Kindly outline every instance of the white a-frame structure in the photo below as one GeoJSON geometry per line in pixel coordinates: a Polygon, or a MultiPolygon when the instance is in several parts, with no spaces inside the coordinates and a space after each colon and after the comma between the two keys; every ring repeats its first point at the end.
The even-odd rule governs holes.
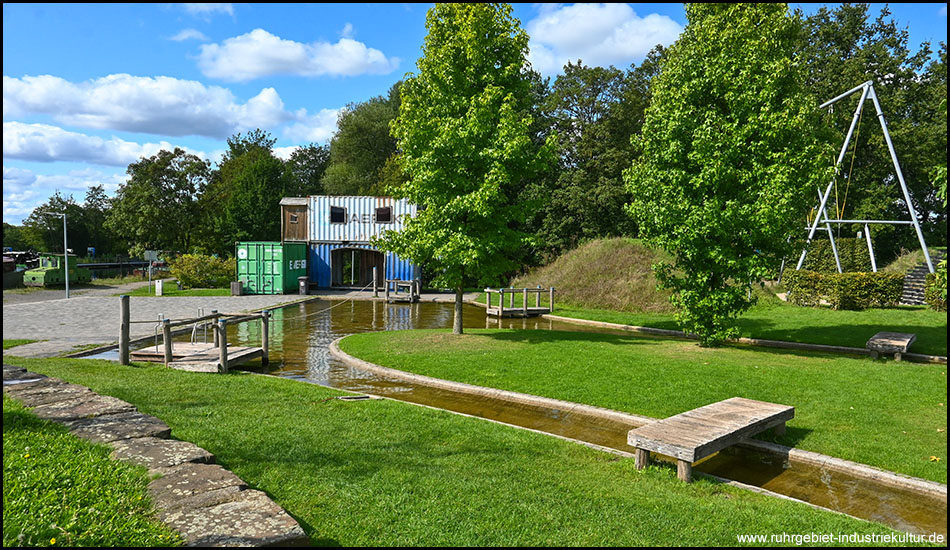
{"type": "Polygon", "coordinates": [[[836,176],[844,158],[866,102],[870,98],[874,105],[893,164],[910,220],[863,220],[829,219],[827,212],[827,204],[836,180],[829,183],[823,194],[819,191],[819,205],[814,220],[810,226],[807,240],[796,268],[800,270],[805,260],[809,245],[819,227],[828,233],[838,272],[843,272],[835,243],[831,224],[863,224],[873,270],[877,272],[877,267],[869,230],[869,224],[913,225],[930,272],[934,273],[934,269],[920,225],[916,216],[891,138],[888,131],[882,110],[873,86],[873,81],[868,81],[824,103],[821,108],[830,107],[839,101],[860,91],[861,95],[845,140],[836,162],[836,176]]]}

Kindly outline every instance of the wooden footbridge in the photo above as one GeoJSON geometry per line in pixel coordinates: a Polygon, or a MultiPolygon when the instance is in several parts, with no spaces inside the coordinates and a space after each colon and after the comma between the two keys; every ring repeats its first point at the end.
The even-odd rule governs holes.
{"type": "Polygon", "coordinates": [[[777,435],[785,434],[785,423],[794,417],[794,407],[735,397],[689,411],[631,430],[628,434],[628,444],[636,449],[636,467],[643,470],[649,463],[651,451],[677,459],[678,478],[688,483],[692,476],[692,464],[746,438],[774,427],[777,435]]]}
{"type": "MultiPolygon", "coordinates": [[[[162,343],[160,348],[157,342],[152,346],[134,351],[129,351],[130,314],[128,296],[122,296],[121,308],[120,351],[120,364],[128,364],[131,359],[140,361],[163,362],[166,367],[199,372],[217,372],[226,373],[230,368],[259,358],[264,366],[268,363],[269,333],[270,311],[249,314],[245,313],[231,314],[214,311],[209,315],[200,315],[194,318],[174,320],[163,319],[156,325],[156,331],[160,328],[162,332],[162,343]],[[227,327],[229,323],[247,322],[259,320],[261,324],[262,347],[246,347],[232,346],[227,343],[227,327]],[[192,326],[192,342],[173,342],[172,337],[173,328],[192,326]],[[213,342],[195,342],[195,337],[199,329],[205,329],[205,334],[209,326],[212,330],[213,342]]],[[[155,321],[144,321],[151,324],[155,321]]]]}
{"type": "Polygon", "coordinates": [[[485,289],[487,304],[487,315],[501,317],[532,317],[552,313],[554,309],[554,286],[546,289],[539,286],[535,288],[525,288],[517,289],[513,288],[485,289]],[[521,304],[516,306],[515,301],[516,294],[521,297],[521,304]],[[542,299],[543,294],[548,294],[547,305],[543,304],[542,299]],[[493,305],[493,295],[498,295],[498,305],[493,305]],[[534,306],[530,305],[529,294],[534,296],[534,306]],[[508,295],[508,307],[505,306],[505,295],[508,295]]]}

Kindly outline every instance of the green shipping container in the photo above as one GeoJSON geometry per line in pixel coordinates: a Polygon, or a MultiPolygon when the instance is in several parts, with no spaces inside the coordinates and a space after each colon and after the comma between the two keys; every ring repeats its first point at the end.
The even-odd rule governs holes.
{"type": "Polygon", "coordinates": [[[237,278],[241,282],[244,294],[275,294],[296,293],[298,289],[298,277],[307,276],[307,243],[253,242],[237,242],[236,247],[237,269],[237,278]]]}

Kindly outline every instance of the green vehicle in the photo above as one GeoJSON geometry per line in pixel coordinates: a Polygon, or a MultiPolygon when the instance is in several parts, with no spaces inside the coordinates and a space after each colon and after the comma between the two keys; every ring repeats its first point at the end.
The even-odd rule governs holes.
{"type": "MultiPolygon", "coordinates": [[[[65,273],[62,267],[63,261],[63,255],[39,253],[39,267],[25,271],[22,282],[26,286],[35,286],[40,287],[66,285],[65,273]]],[[[75,256],[68,256],[69,274],[69,282],[73,284],[84,283],[91,281],[91,270],[77,267],[75,256]]]]}

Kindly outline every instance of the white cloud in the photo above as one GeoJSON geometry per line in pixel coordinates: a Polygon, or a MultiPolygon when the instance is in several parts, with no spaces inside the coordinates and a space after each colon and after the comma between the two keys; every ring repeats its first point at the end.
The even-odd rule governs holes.
{"type": "Polygon", "coordinates": [[[187,13],[194,16],[198,16],[207,17],[207,16],[219,13],[227,14],[232,16],[234,15],[233,4],[229,3],[183,3],[182,5],[187,13]]]}
{"type": "Polygon", "coordinates": [[[528,22],[526,29],[531,38],[529,60],[535,69],[545,74],[557,74],[568,61],[582,60],[586,65],[595,66],[613,65],[623,67],[640,60],[657,44],[671,45],[683,30],[679,24],[666,16],[651,14],[644,17],[639,17],[628,4],[580,4],[543,7],[538,17],[528,22]]]}
{"type": "Polygon", "coordinates": [[[209,41],[208,37],[198,30],[191,28],[184,29],[175,35],[169,38],[169,40],[181,42],[182,41],[190,40],[209,41]]]}
{"type": "Polygon", "coordinates": [[[293,115],[285,111],[283,103],[274,88],[266,88],[245,103],[240,103],[230,91],[221,87],[167,77],[138,77],[125,74],[117,74],[77,84],[53,76],[26,76],[22,78],[3,77],[3,118],[9,120],[32,114],[51,115],[57,122],[88,128],[117,130],[171,136],[201,135],[221,139],[242,131],[258,128],[269,128],[294,119],[293,115]]]}
{"type": "Polygon", "coordinates": [[[321,144],[327,142],[337,132],[337,122],[341,109],[324,109],[313,115],[308,115],[306,110],[301,110],[296,113],[297,122],[287,127],[283,133],[285,137],[296,141],[321,144]]]}
{"type": "Polygon", "coordinates": [[[65,195],[73,195],[77,202],[82,202],[88,189],[96,185],[102,185],[107,194],[113,194],[119,186],[127,180],[127,175],[121,172],[107,173],[91,169],[71,171],[65,174],[47,175],[35,174],[29,170],[3,166],[3,222],[19,225],[38,206],[44,203],[58,190],[65,195]]]}
{"type": "MultiPolygon", "coordinates": [[[[206,76],[233,82],[244,82],[262,77],[278,75],[321,76],[351,76],[363,74],[389,74],[399,65],[399,59],[386,57],[382,52],[345,36],[334,44],[319,41],[308,44],[282,39],[262,29],[255,29],[249,33],[226,40],[222,43],[202,45],[198,61],[199,67],[206,76]]],[[[344,33],[352,33],[352,26],[344,27],[344,33]]]]}
{"type": "MultiPolygon", "coordinates": [[[[176,147],[168,142],[138,144],[114,137],[107,139],[64,130],[58,127],[42,124],[26,124],[18,122],[3,122],[3,158],[39,162],[83,162],[93,164],[124,167],[144,157],[153,156],[163,149],[172,150],[176,147]]],[[[202,158],[207,158],[204,153],[197,151],[188,151],[202,158]]]]}

